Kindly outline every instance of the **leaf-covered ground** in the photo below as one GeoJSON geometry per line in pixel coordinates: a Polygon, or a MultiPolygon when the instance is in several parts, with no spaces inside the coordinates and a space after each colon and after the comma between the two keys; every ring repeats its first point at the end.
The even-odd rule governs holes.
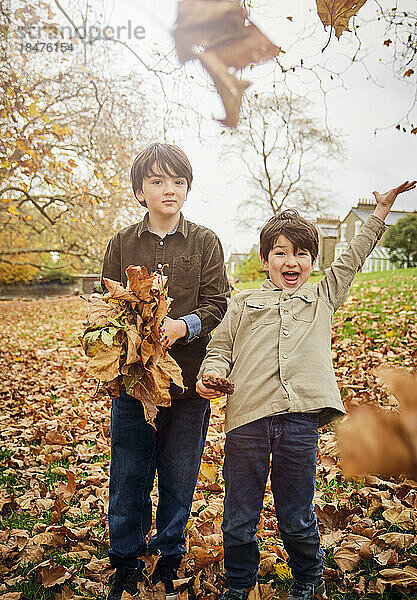
{"type": "MultiPolygon", "coordinates": [[[[0,597],[4,600],[103,597],[110,572],[106,552],[108,537],[106,516],[109,451],[110,400],[94,397],[95,383],[85,376],[85,361],[78,338],[83,329],[85,302],[77,298],[1,302],[0,388],[1,398],[0,509],[0,597]]],[[[323,543],[329,596],[336,600],[417,598],[417,483],[403,478],[386,480],[371,475],[356,481],[345,481],[339,471],[334,430],[330,427],[321,434],[316,503],[323,543]]],[[[383,362],[413,370],[417,356],[417,270],[359,276],[347,303],[336,313],[333,340],[333,357],[344,401],[348,407],[371,402],[394,411],[398,402],[376,380],[372,370],[383,362]]],[[[213,414],[192,513],[187,532],[189,551],[182,567],[181,599],[196,597],[217,600],[219,587],[218,573],[222,571],[221,522],[222,498],[221,474],[224,400],[213,401],[213,414]]],[[[285,563],[286,556],[277,531],[269,487],[259,528],[261,553],[260,592],[263,600],[282,597],[290,575],[285,563]]],[[[386,453],[391,449],[387,438],[386,453]]]]}

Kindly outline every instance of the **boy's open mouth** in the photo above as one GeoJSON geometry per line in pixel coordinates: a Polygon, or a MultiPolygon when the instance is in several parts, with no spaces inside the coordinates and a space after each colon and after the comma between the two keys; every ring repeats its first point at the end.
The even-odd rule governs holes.
{"type": "Polygon", "coordinates": [[[298,282],[300,274],[297,272],[293,272],[289,271],[287,272],[283,272],[282,275],[286,283],[290,284],[294,284],[298,282]]]}

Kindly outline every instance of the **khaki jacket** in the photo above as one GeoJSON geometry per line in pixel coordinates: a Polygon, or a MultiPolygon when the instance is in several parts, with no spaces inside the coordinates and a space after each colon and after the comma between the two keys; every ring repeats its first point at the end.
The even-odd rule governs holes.
{"type": "Polygon", "coordinates": [[[360,231],[353,239],[346,250],[326,269],[324,278],[316,284],[306,283],[294,292],[278,289],[270,279],[266,280],[261,289],[243,291],[234,296],[223,320],[215,332],[207,348],[207,353],[199,372],[198,378],[205,372],[231,378],[235,385],[235,392],[227,400],[225,428],[226,432],[260,418],[281,412],[305,412],[319,410],[319,427],[345,414],[333,368],[331,354],[331,338],[333,314],[348,297],[349,289],[355,275],[386,229],[382,220],[371,215],[360,231]]]}

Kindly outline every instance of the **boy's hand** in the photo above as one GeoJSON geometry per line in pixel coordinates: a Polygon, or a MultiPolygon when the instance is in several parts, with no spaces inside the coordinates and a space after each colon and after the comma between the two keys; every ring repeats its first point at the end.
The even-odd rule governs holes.
{"type": "Polygon", "coordinates": [[[184,320],[180,319],[172,319],[166,316],[161,327],[161,335],[160,339],[161,343],[164,348],[170,348],[175,341],[181,338],[186,336],[188,331],[187,326],[184,320]]]}
{"type": "Polygon", "coordinates": [[[202,384],[202,382],[201,377],[197,382],[196,386],[196,390],[198,394],[204,398],[209,400],[220,397],[222,394],[219,392],[215,390],[208,388],[202,384]]]}
{"type": "Polygon", "coordinates": [[[373,193],[377,202],[377,206],[372,214],[384,220],[389,213],[392,206],[396,198],[399,194],[410,190],[415,188],[417,181],[411,181],[413,182],[406,181],[401,185],[396,188],[390,190],[384,194],[380,194],[375,191],[373,193]]]}

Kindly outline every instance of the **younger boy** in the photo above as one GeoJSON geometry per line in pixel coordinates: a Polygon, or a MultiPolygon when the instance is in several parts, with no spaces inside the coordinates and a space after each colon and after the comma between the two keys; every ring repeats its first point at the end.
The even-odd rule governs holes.
{"type": "Polygon", "coordinates": [[[146,552],[161,553],[153,579],[165,583],[167,597],[175,598],[172,582],[185,550],[184,530],[189,516],[207,431],[210,411],[208,402],[195,392],[196,375],[203,359],[211,331],[219,324],[225,313],[229,294],[222,247],[218,238],[211,230],[186,220],[180,212],[192,183],[192,168],[184,152],[176,146],[154,143],[144,150],[134,160],[131,171],[133,191],[140,204],[148,209],[144,219],[119,231],[109,242],[103,262],[102,277],[110,278],[126,285],[125,269],[132,264],[146,266],[148,272],[162,270],[168,278],[168,293],[173,300],[169,316],[164,320],[163,342],[182,369],[185,393],[173,385],[171,389],[172,406],[159,409],[154,428],[145,421],[142,404],[123,390],[113,401],[111,420],[111,457],[109,503],[110,563],[116,568],[107,600],[119,600],[124,590],[135,596],[142,571],[137,559],[146,552]],[[156,534],[146,543],[152,520],[151,493],[157,471],[159,496],[156,517],[156,534]]]}
{"type": "MultiPolygon", "coordinates": [[[[384,221],[397,195],[415,187],[416,182],[406,183],[382,195],[374,192],[377,203],[375,210],[344,252],[326,271],[325,277],[314,286],[308,280],[318,254],[318,233],[314,226],[290,209],[271,218],[260,232],[260,262],[269,275],[260,290],[245,290],[234,296],[224,318],[209,344],[199,375],[211,373],[221,377],[230,376],[235,386],[234,394],[228,397],[225,426],[226,436],[223,472],[226,490],[223,523],[224,551],[227,589],[221,600],[246,600],[249,591],[256,583],[259,561],[259,550],[256,535],[272,453],[271,484],[280,534],[288,555],[293,578],[287,600],[310,600],[317,594],[324,594],[323,559],[313,502],[318,444],[318,428],[341,416],[345,412],[337,386],[331,359],[331,330],[333,313],[346,300],[353,278],[385,230],[384,221]]],[[[207,399],[219,396],[198,381],[196,390],[207,399]]]]}

